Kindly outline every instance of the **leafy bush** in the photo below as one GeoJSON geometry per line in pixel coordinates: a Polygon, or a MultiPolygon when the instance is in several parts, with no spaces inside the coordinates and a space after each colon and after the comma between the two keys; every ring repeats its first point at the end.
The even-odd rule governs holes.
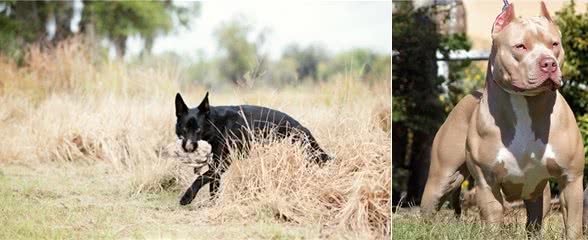
{"type": "Polygon", "coordinates": [[[319,67],[319,73],[318,75],[319,79],[328,79],[328,78],[338,74],[344,74],[359,78],[363,80],[370,81],[376,79],[380,79],[390,72],[389,64],[390,64],[388,56],[378,54],[368,49],[362,49],[360,48],[342,52],[334,56],[321,67],[319,67]]]}
{"type": "Polygon", "coordinates": [[[585,114],[577,119],[580,130],[581,133],[583,137],[584,147],[584,155],[586,160],[588,161],[588,114],[585,114]]]}
{"type": "Polygon", "coordinates": [[[562,70],[565,81],[560,91],[570,106],[577,117],[585,115],[588,111],[588,77],[588,49],[588,12],[581,14],[576,12],[574,6],[574,1],[571,4],[567,5],[560,11],[556,13],[557,17],[556,21],[560,28],[562,36],[562,45],[565,50],[566,60],[562,70]]]}
{"type": "MultiPolygon", "coordinates": [[[[572,0],[572,3],[567,5],[560,11],[556,13],[557,17],[556,21],[559,25],[562,36],[562,44],[565,51],[566,59],[562,70],[565,81],[560,91],[572,109],[576,117],[583,137],[585,158],[585,161],[588,165],[588,77],[588,47],[588,12],[578,14],[575,10],[575,4],[572,0]]],[[[587,176],[585,173],[585,182],[587,176]]]]}
{"type": "Polygon", "coordinates": [[[437,25],[431,17],[429,9],[414,9],[411,2],[397,2],[393,16],[393,48],[399,53],[392,59],[392,68],[393,122],[392,126],[393,160],[394,183],[405,183],[403,187],[396,185],[393,191],[393,205],[399,204],[402,191],[407,190],[406,201],[418,204],[426,181],[430,147],[436,130],[446,116],[439,98],[442,91],[441,85],[444,79],[437,76],[436,52],[440,47],[440,36],[437,32],[437,25]]]}
{"type": "Polygon", "coordinates": [[[310,78],[314,80],[318,80],[318,68],[319,64],[327,59],[326,52],[324,48],[318,45],[312,45],[302,48],[295,44],[287,47],[284,51],[282,59],[288,62],[292,63],[296,63],[296,67],[297,77],[300,79],[310,78]],[[288,59],[293,59],[289,61],[288,59]]]}
{"type": "MultiPolygon", "coordinates": [[[[477,66],[472,64],[472,60],[462,60],[460,61],[450,61],[446,62],[448,66],[448,76],[445,82],[448,91],[440,97],[442,101],[446,111],[448,114],[460,100],[472,91],[482,86],[485,73],[477,66]]],[[[455,34],[450,34],[445,36],[441,36],[439,51],[445,58],[448,58],[451,51],[462,50],[470,51],[472,44],[471,42],[465,33],[457,33],[455,34]]]]}

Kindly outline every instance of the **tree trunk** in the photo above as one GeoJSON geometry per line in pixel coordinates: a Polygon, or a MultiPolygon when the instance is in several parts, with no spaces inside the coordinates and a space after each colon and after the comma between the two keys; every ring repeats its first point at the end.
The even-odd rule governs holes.
{"type": "Polygon", "coordinates": [[[145,42],[144,47],[141,53],[141,55],[150,54],[152,53],[152,49],[154,44],[154,37],[148,36],[150,37],[145,37],[145,42]]]}
{"type": "Polygon", "coordinates": [[[114,46],[116,51],[116,57],[123,59],[126,53],[126,43],[127,37],[125,36],[120,36],[118,37],[113,37],[112,40],[114,46]]]}
{"type": "MultiPolygon", "coordinates": [[[[403,170],[407,169],[404,163],[404,159],[406,154],[407,138],[407,128],[401,123],[396,122],[392,124],[392,164],[393,177],[392,198],[392,206],[397,206],[400,202],[402,192],[406,189],[403,189],[402,182],[403,174],[399,173],[403,170]]],[[[393,207],[393,211],[397,208],[393,207]]]]}
{"type": "Polygon", "coordinates": [[[412,149],[413,154],[410,160],[410,164],[409,168],[411,173],[408,182],[408,186],[406,200],[411,203],[417,206],[420,205],[420,202],[428,176],[431,148],[434,135],[432,134],[420,131],[414,131],[414,139],[412,149]]]}
{"type": "Polygon", "coordinates": [[[55,32],[51,41],[52,45],[56,45],[59,42],[67,38],[72,35],[71,28],[70,23],[71,25],[71,20],[73,16],[73,10],[71,2],[59,2],[53,11],[50,13],[55,20],[55,32]]]}

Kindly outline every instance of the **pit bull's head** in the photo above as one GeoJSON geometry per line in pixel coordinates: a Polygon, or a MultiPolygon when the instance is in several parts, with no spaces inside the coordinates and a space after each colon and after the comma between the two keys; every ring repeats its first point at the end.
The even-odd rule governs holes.
{"type": "Polygon", "coordinates": [[[555,91],[561,86],[562,80],[561,68],[564,60],[564,51],[561,45],[561,34],[558,27],[553,21],[544,3],[541,1],[541,16],[528,18],[516,18],[513,3],[497,17],[492,29],[493,49],[494,58],[491,62],[491,69],[494,80],[501,88],[512,94],[531,96],[547,91],[555,91]]]}

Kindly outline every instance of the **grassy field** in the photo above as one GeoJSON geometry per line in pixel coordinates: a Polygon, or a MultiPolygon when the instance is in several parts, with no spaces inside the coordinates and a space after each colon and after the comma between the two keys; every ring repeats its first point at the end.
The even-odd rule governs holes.
{"type": "Polygon", "coordinates": [[[97,238],[168,238],[217,239],[252,238],[268,239],[315,238],[322,236],[318,226],[290,224],[274,222],[270,219],[250,222],[215,223],[198,213],[213,205],[204,201],[207,190],[200,194],[198,207],[179,207],[177,203],[179,193],[170,191],[129,195],[124,186],[126,179],[112,170],[107,164],[94,164],[83,166],[76,164],[44,164],[40,166],[33,166],[22,164],[1,165],[2,171],[0,178],[0,209],[1,239],[45,239],[68,238],[78,239],[97,238]]]}
{"type": "MultiPolygon", "coordinates": [[[[526,212],[524,208],[511,209],[505,213],[505,220],[503,225],[497,225],[481,224],[479,214],[476,207],[462,215],[461,219],[456,219],[452,210],[446,209],[441,211],[432,219],[425,219],[421,218],[418,207],[410,209],[400,209],[392,215],[393,226],[392,231],[392,239],[527,239],[525,228],[526,216],[526,212]]],[[[543,224],[542,235],[543,239],[564,239],[564,229],[562,215],[560,211],[553,208],[544,220],[543,224]]]]}
{"type": "Polygon", "coordinates": [[[265,87],[228,89],[210,92],[211,105],[254,104],[267,106],[287,112],[309,128],[326,151],[336,156],[336,160],[322,168],[307,164],[303,150],[284,141],[253,145],[249,156],[233,156],[233,164],[225,174],[218,198],[209,202],[208,186],[202,190],[191,205],[179,206],[179,198],[196,176],[178,162],[163,156],[164,147],[175,141],[174,95],[180,90],[189,106],[196,106],[208,89],[178,82],[183,71],[169,65],[130,65],[114,61],[98,61],[95,53],[78,40],[69,42],[50,50],[31,49],[22,68],[7,59],[0,59],[0,136],[0,181],[0,239],[85,238],[297,239],[338,238],[382,239],[390,236],[390,211],[391,165],[389,128],[390,88],[388,79],[368,86],[347,73],[326,83],[276,89],[265,87]]]}

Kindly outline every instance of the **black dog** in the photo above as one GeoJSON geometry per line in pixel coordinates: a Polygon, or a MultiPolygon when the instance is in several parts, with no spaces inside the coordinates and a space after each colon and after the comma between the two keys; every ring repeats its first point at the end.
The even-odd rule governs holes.
{"type": "Polygon", "coordinates": [[[308,129],[303,126],[297,121],[286,114],[279,111],[263,107],[247,105],[231,106],[209,106],[208,92],[197,108],[189,109],[178,92],[175,102],[177,120],[176,127],[176,134],[182,141],[182,149],[187,152],[192,152],[196,150],[198,140],[206,140],[212,147],[213,160],[208,165],[210,169],[197,178],[187,190],[180,201],[180,205],[187,205],[192,201],[202,186],[210,182],[210,193],[213,198],[220,184],[220,176],[226,169],[230,163],[226,160],[230,147],[243,151],[253,136],[258,136],[267,137],[270,133],[277,137],[285,137],[292,136],[292,138],[310,146],[312,160],[321,164],[331,159],[320,147],[308,129]]]}

